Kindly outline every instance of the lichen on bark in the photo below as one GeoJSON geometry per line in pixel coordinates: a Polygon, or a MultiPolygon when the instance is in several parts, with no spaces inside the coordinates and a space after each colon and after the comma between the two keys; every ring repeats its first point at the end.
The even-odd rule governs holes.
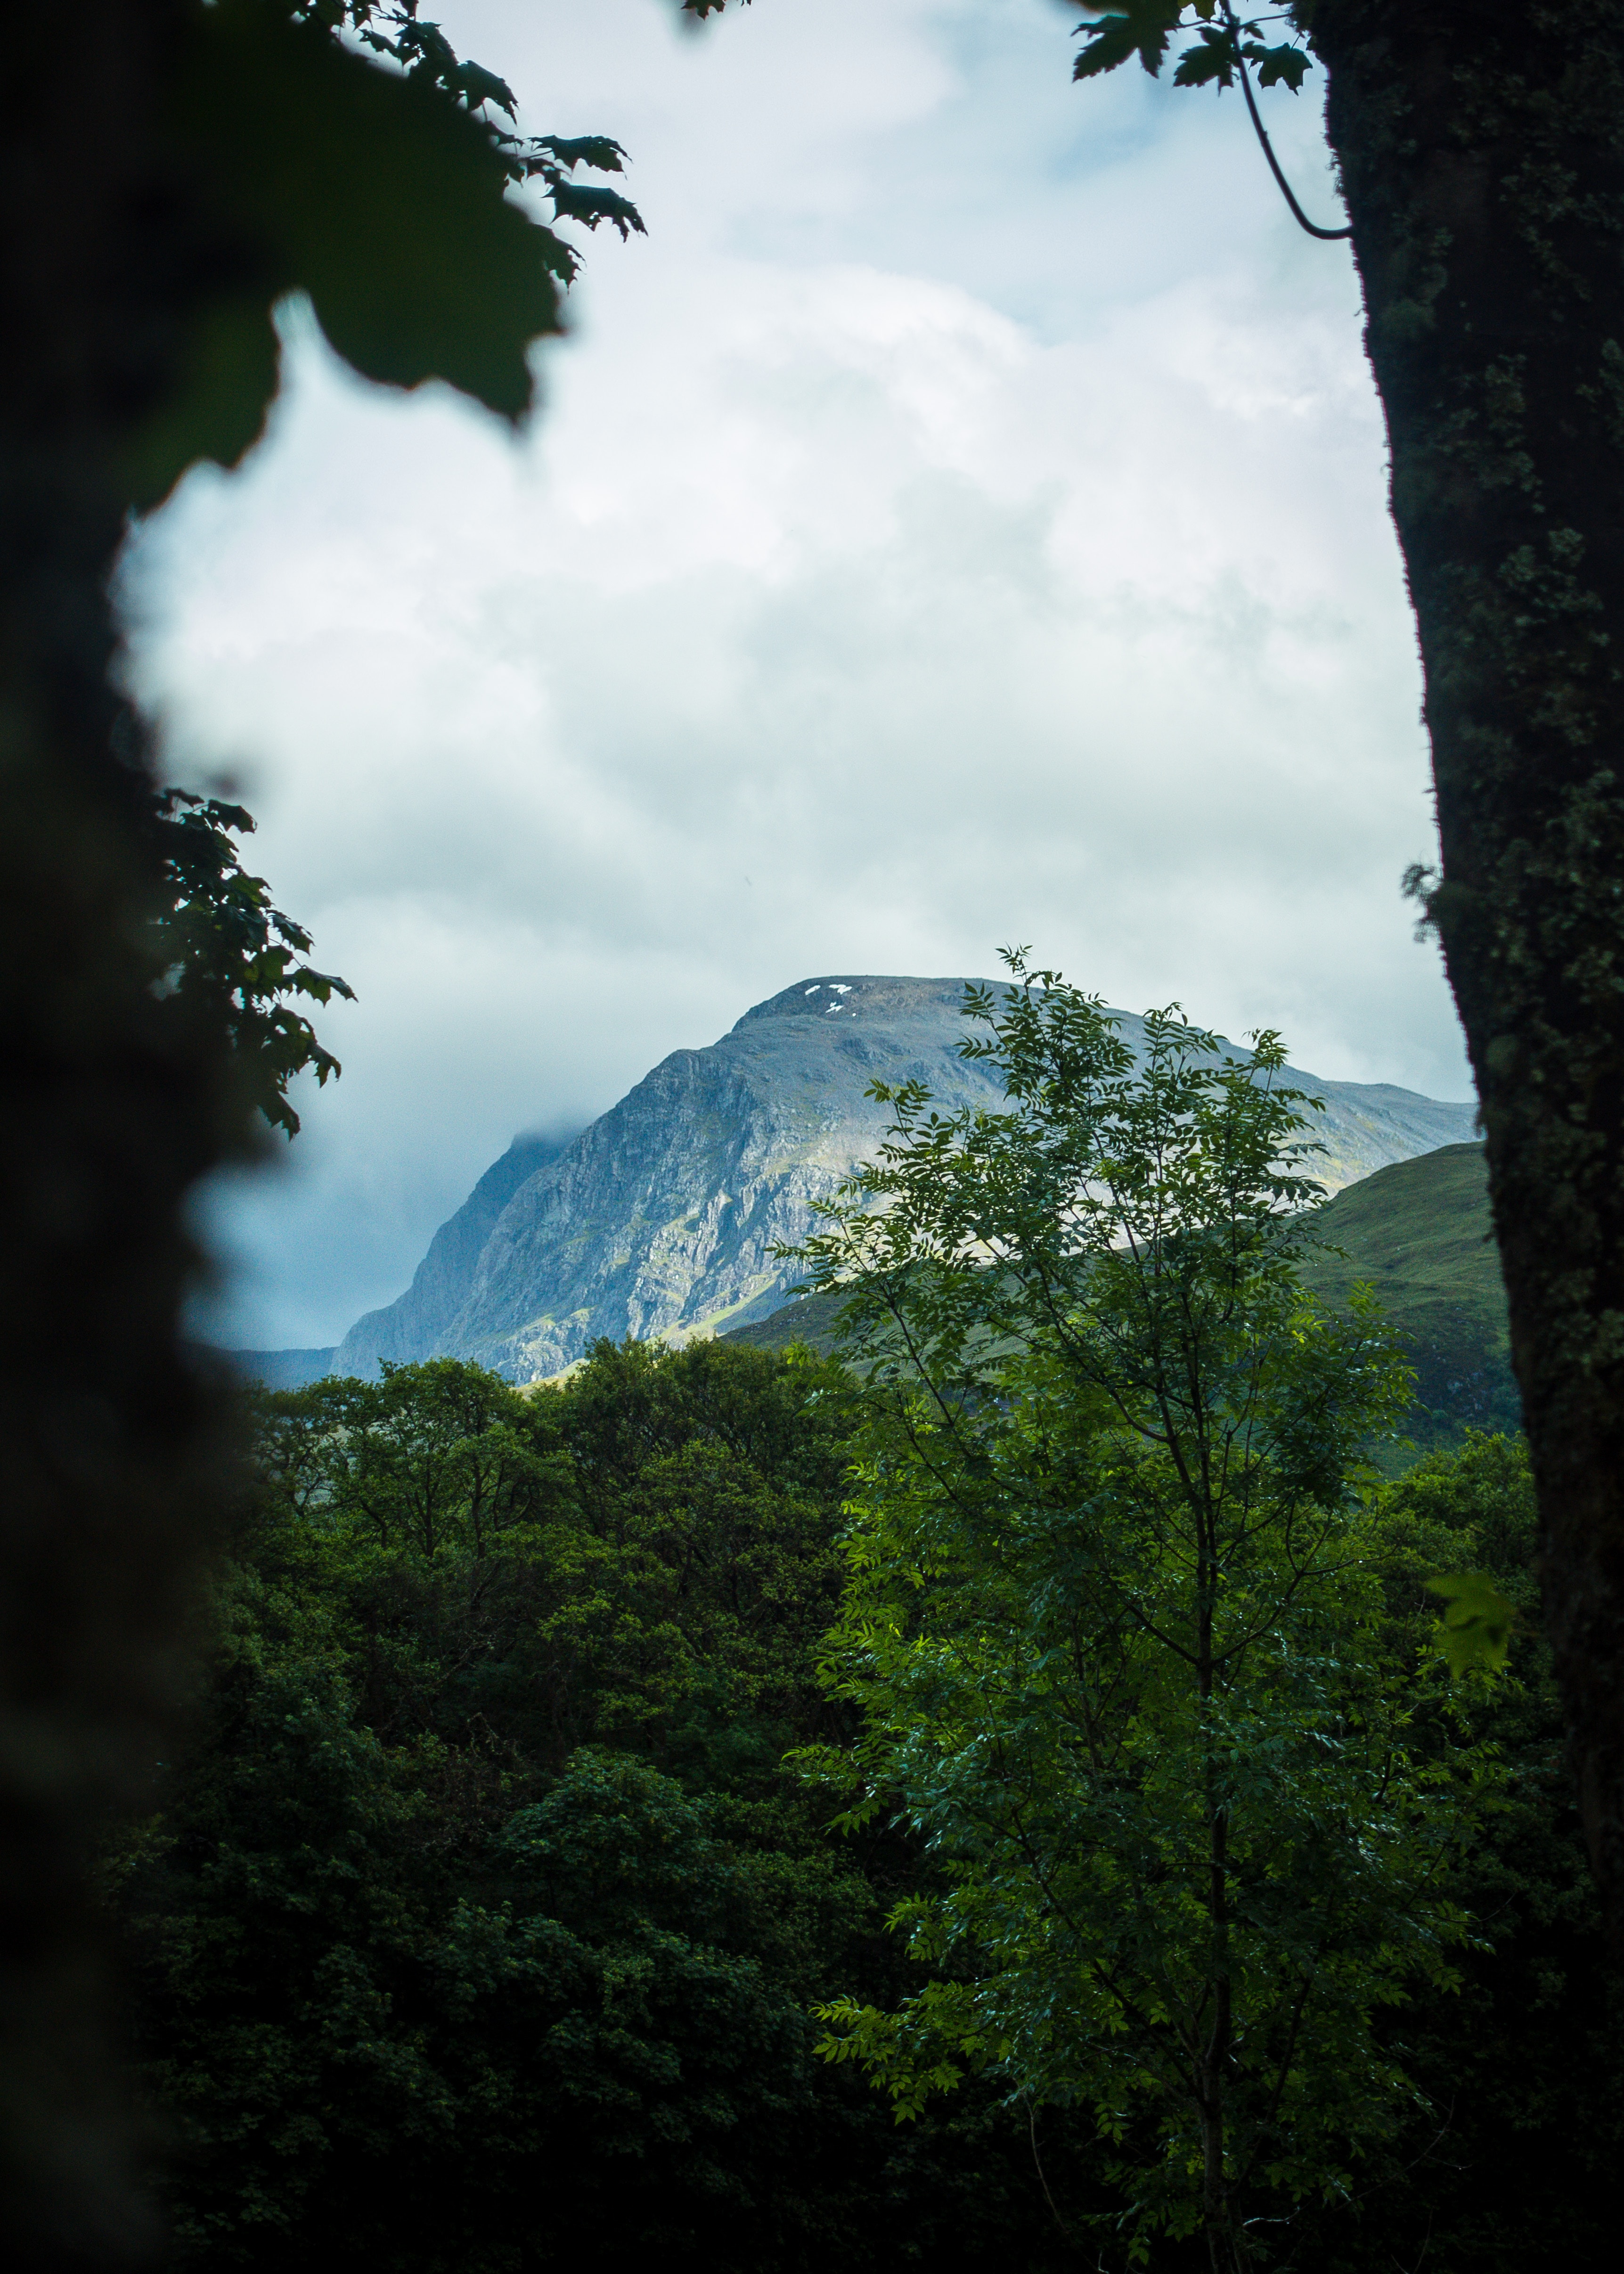
{"type": "Polygon", "coordinates": [[[1429,898],[1477,1080],[1516,1366],[1539,1487],[1545,1614],[1568,1716],[1587,1838],[1615,1927],[1624,1927],[1624,10],[1614,1],[1317,0],[1311,35],[1328,73],[1327,131],[1339,162],[1365,300],[1368,350],[1387,418],[1393,504],[1420,634],[1443,865],[1429,898]]]}

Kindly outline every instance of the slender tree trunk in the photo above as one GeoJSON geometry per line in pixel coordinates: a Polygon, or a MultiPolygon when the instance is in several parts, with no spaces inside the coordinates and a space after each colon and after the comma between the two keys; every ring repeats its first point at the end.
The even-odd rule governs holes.
{"type": "Polygon", "coordinates": [[[1198,2090],[1203,2160],[1202,2195],[1203,2223],[1214,2274],[1234,2274],[1240,2263],[1226,2173],[1226,2084],[1233,2037],[1228,1879],[1228,1817],[1218,1791],[1209,1721],[1214,1685],[1213,1606],[1216,1587],[1216,1558],[1208,1538],[1209,1517],[1206,1507],[1197,1510],[1204,1541],[1198,1560],[1199,1614],[1197,1683],[1207,1746],[1204,1772],[1204,1804],[1207,1829],[1212,2019],[1205,2046],[1198,2054],[1198,2090]]]}
{"type": "Polygon", "coordinates": [[[141,825],[144,776],[137,724],[108,683],[116,644],[106,586],[124,525],[120,446],[169,388],[177,327],[210,278],[183,195],[154,151],[152,130],[176,9],[169,0],[82,0],[71,10],[5,0],[0,97],[0,290],[8,320],[0,383],[0,911],[4,987],[0,1122],[0,2255],[10,2267],[104,2267],[140,2254],[149,2235],[132,2176],[131,2122],[110,2054],[98,1934],[86,1893],[87,1852],[105,1809],[128,1795],[158,1749],[198,1545],[223,1473],[217,1402],[183,1363],[176,1321],[192,1257],[179,1219],[184,1188],[219,1156],[228,1120],[217,1038],[186,1033],[155,998],[143,930],[158,883],[141,825]]]}
{"type": "Polygon", "coordinates": [[[1214,1998],[1214,2015],[1207,2043],[1198,2059],[1198,2088],[1203,2163],[1202,2187],[1203,2222],[1214,2274],[1230,2274],[1234,2264],[1226,2175],[1225,2077],[1231,2031],[1231,1998],[1228,1973],[1225,1825],[1222,1816],[1209,1809],[1209,1905],[1214,1961],[1214,1978],[1209,1985],[1214,1998]]]}
{"type": "Polygon", "coordinates": [[[1482,1101],[1494,1217],[1543,1517],[1545,1617],[1556,1654],[1590,1856],[1616,1930],[1624,1929],[1624,6],[1620,0],[1317,0],[1312,34],[1328,72],[1327,128],[1341,169],[1367,311],[1367,346],[1388,420],[1392,503],[1419,627],[1442,848],[1441,884],[1430,895],[1482,1101]]]}

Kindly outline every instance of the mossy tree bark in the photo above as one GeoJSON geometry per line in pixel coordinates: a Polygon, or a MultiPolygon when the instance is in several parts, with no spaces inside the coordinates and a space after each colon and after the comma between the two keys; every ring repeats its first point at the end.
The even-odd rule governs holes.
{"type": "Polygon", "coordinates": [[[110,2018],[86,1883],[87,1852],[109,1807],[137,1790],[172,1703],[189,1585],[226,1467],[219,1399],[185,1366],[177,1321],[192,1257],[180,1216],[185,1188],[220,1156],[232,1131],[222,1036],[188,1028],[154,992],[149,923],[159,890],[138,725],[109,682],[117,644],[107,587],[124,522],[120,450],[170,386],[177,325],[237,259],[199,229],[154,139],[165,57],[180,18],[175,0],[82,0],[73,11],[8,6],[0,32],[0,290],[10,320],[0,373],[0,924],[5,982],[0,1057],[0,1434],[5,1480],[0,1503],[0,2255],[14,2267],[108,2267],[146,2249],[129,2114],[108,2049],[110,2018]]]}
{"type": "Polygon", "coordinates": [[[1543,1517],[1545,1611],[1569,1721],[1587,1839],[1615,1929],[1624,1928],[1624,4],[1597,0],[1316,0],[1311,35],[1328,73],[1327,129],[1340,164],[1368,315],[1367,343],[1389,427],[1393,504],[1420,633],[1442,851],[1441,878],[1429,896],[1482,1098],[1494,1217],[1543,1517]]]}

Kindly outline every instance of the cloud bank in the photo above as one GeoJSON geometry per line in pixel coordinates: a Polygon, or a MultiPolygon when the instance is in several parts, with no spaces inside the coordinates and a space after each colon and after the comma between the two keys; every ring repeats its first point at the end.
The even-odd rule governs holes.
{"type": "MultiPolygon", "coordinates": [[[[1229,1033],[1280,1025],[1297,1060],[1330,1076],[1469,1094],[1451,1008],[1432,953],[1415,946],[1396,877],[1432,847],[1417,666],[1349,255],[1296,232],[1231,102],[1170,93],[1133,74],[1073,91],[1065,16],[1041,0],[767,0],[689,40],[656,0],[470,0],[440,11],[450,36],[516,86],[538,131],[616,132],[632,153],[649,242],[594,241],[570,343],[543,353],[546,414],[521,442],[440,389],[396,396],[351,381],[296,306],[288,312],[284,392],[266,441],[237,476],[199,469],[131,547],[132,681],[163,722],[176,777],[232,773],[262,822],[253,859],[359,996],[320,1025],[345,1063],[279,1173],[223,1184],[204,1212],[229,1269],[207,1323],[229,1342],[321,1344],[404,1285],[432,1230],[516,1129],[578,1126],[673,1048],[705,1043],[803,972],[984,970],[1014,940],[1128,1008],[1177,999],[1229,1033]]],[[[1313,95],[1278,98],[1281,138],[1305,198],[1334,212],[1313,95]]]]}

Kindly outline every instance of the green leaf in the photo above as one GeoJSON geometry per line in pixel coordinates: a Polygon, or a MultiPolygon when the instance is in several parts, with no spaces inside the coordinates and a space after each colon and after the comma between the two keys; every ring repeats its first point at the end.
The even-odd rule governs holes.
{"type": "Polygon", "coordinates": [[[1515,1608],[1485,1574],[1440,1575],[1425,1581],[1426,1589],[1446,1600],[1439,1634],[1440,1645],[1453,1674],[1458,1677],[1475,1666],[1496,1671],[1507,1662],[1511,1630],[1516,1617],[1515,1608]]]}
{"type": "Polygon", "coordinates": [[[625,239],[631,231],[646,234],[640,215],[631,203],[612,189],[593,185],[579,185],[554,178],[548,184],[556,215],[561,219],[579,221],[594,230],[601,221],[608,221],[625,239]]]}
{"type": "Polygon", "coordinates": [[[599,134],[573,138],[543,137],[537,139],[536,147],[547,154],[567,172],[581,164],[602,172],[623,172],[626,154],[621,145],[612,138],[599,134]]]}
{"type": "Polygon", "coordinates": [[[1097,10],[1103,20],[1086,28],[1086,44],[1075,58],[1073,79],[1079,80],[1115,70],[1137,54],[1147,73],[1158,76],[1172,34],[1183,15],[1184,0],[1112,0],[1109,9],[1097,10]]]}
{"type": "Polygon", "coordinates": [[[1237,59],[1235,38],[1227,29],[1204,29],[1199,33],[1199,45],[1184,52],[1174,74],[1175,87],[1195,87],[1214,82],[1225,88],[1232,86],[1237,59]]]}
{"type": "Polygon", "coordinates": [[[1129,25],[1121,18],[1109,18],[1101,25],[1087,29],[1086,43],[1076,58],[1073,68],[1073,79],[1079,81],[1090,77],[1102,75],[1121,66],[1137,51],[1129,25]]]}
{"type": "MultiPolygon", "coordinates": [[[[574,261],[562,242],[506,197],[511,164],[492,132],[421,68],[406,74],[381,68],[335,42],[320,22],[294,25],[275,0],[221,0],[193,16],[177,71],[169,125],[177,156],[202,187],[229,259],[245,280],[240,302],[201,320],[185,354],[181,395],[139,439],[132,455],[142,504],[152,504],[200,454],[233,464],[258,435],[276,380],[267,311],[286,291],[304,290],[332,346],[365,378],[406,388],[441,379],[514,422],[531,408],[530,343],[560,328],[559,277],[574,261]]],[[[500,83],[481,76],[473,99],[497,100],[500,83]]]]}
{"type": "Polygon", "coordinates": [[[1244,49],[1247,61],[1257,64],[1259,86],[1265,89],[1282,81],[1295,93],[1299,92],[1311,64],[1311,57],[1302,49],[1288,43],[1269,48],[1249,43],[1244,49]]]}
{"type": "Polygon", "coordinates": [[[472,109],[487,103],[503,111],[511,118],[516,115],[516,97],[505,80],[471,60],[460,65],[457,74],[457,91],[472,109]]]}

